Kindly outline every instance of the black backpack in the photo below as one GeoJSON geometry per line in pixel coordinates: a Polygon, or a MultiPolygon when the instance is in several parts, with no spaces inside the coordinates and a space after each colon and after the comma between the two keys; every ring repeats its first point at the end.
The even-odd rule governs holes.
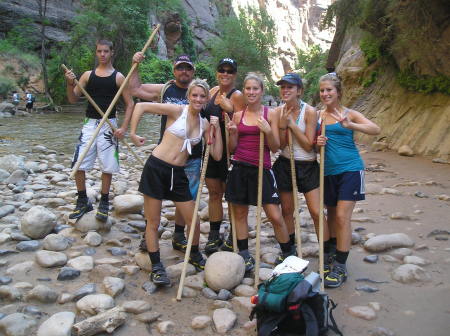
{"type": "Polygon", "coordinates": [[[332,314],[337,305],[329,298],[327,294],[318,290],[318,277],[317,273],[312,273],[303,280],[299,282],[289,294],[286,300],[285,310],[281,312],[276,312],[269,309],[265,302],[258,302],[251,312],[250,319],[252,320],[255,315],[257,319],[257,336],[295,336],[299,335],[308,336],[320,336],[327,335],[328,330],[332,330],[337,334],[343,336],[338,328],[332,314]]]}

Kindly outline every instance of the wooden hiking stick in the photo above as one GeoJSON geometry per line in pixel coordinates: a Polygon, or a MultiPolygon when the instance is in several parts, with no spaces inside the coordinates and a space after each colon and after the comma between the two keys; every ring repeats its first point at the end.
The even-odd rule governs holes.
{"type": "MultiPolygon", "coordinates": [[[[130,78],[132,73],[137,68],[138,64],[134,63],[131,68],[126,77],[109,106],[102,118],[91,138],[88,144],[82,153],[73,167],[69,178],[74,178],[74,177],[86,155],[95,140],[103,125],[106,121],[113,108],[117,102],[120,97],[130,78]]],[[[143,48],[142,51],[144,53],[150,45],[155,35],[159,29],[160,24],[158,24],[150,36],[143,48]]]]}
{"type": "MultiPolygon", "coordinates": [[[[237,235],[235,227],[236,226],[235,221],[235,215],[233,205],[229,202],[228,201],[228,206],[230,211],[231,219],[230,221],[231,227],[233,246],[233,251],[234,253],[238,253],[237,240],[237,235]]],[[[227,129],[225,129],[226,147],[227,163],[227,167],[229,168],[231,163],[230,160],[229,139],[229,133],[227,129]]],[[[226,112],[224,113],[225,117],[225,122],[227,125],[230,121],[228,114],[226,112]]]]}
{"type": "Polygon", "coordinates": [[[254,282],[255,284],[255,288],[258,288],[259,281],[260,259],[260,244],[261,222],[262,195],[262,179],[263,175],[264,143],[264,133],[260,131],[259,153],[258,174],[258,183],[257,206],[257,210],[256,217],[257,215],[256,226],[256,238],[255,271],[255,278],[254,282]]]}
{"type": "Polygon", "coordinates": [[[184,282],[185,278],[191,250],[198,215],[198,211],[201,195],[206,173],[209,157],[210,150],[210,146],[212,142],[212,137],[210,133],[206,148],[201,173],[198,190],[197,192],[194,210],[192,218],[191,225],[189,230],[188,243],[186,249],[181,276],[176,298],[177,301],[180,301],[182,297],[182,293],[184,286],[184,282]]]}
{"type": "MultiPolygon", "coordinates": [[[[320,185],[319,191],[320,195],[319,207],[319,267],[321,280],[321,290],[324,291],[324,254],[323,250],[324,240],[324,170],[325,152],[325,148],[323,145],[320,149],[320,177],[319,181],[320,185]]],[[[322,119],[321,131],[321,135],[325,136],[325,121],[326,120],[322,119]]]]}
{"type": "Polygon", "coordinates": [[[298,257],[302,258],[301,239],[301,232],[299,214],[299,210],[297,192],[296,173],[295,168],[295,164],[293,148],[292,133],[290,129],[288,129],[288,143],[290,155],[290,162],[291,172],[293,200],[294,204],[294,220],[295,232],[297,247],[297,253],[298,257]]]}
{"type": "MultiPolygon", "coordinates": [[[[74,79],[74,82],[79,88],[83,94],[88,100],[90,103],[101,116],[104,116],[104,113],[88,93],[79,82],[77,79],[74,79]]],[[[124,139],[120,139],[120,140],[124,146],[125,145],[128,149],[143,167],[144,163],[141,159],[133,150],[130,146],[124,139]]],[[[109,119],[106,119],[106,121],[113,131],[115,132],[117,128],[113,125],[109,119]]],[[[64,71],[68,71],[69,70],[63,63],[61,66],[64,71]]]]}

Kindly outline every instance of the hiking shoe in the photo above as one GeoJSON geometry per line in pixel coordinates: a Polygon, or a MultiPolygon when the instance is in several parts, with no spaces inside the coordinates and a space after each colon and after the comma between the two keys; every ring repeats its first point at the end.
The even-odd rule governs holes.
{"type": "Polygon", "coordinates": [[[170,280],[162,263],[161,262],[154,265],[152,265],[152,270],[150,274],[150,279],[155,285],[164,286],[170,285],[170,280]]]}
{"type": "Polygon", "coordinates": [[[73,212],[69,215],[69,219],[77,219],[83,216],[84,214],[93,210],[93,207],[91,203],[88,198],[78,198],[76,204],[76,206],[73,212]]]}
{"type": "Polygon", "coordinates": [[[96,214],[96,219],[100,220],[98,221],[106,222],[108,218],[109,206],[109,202],[107,201],[103,201],[101,200],[98,206],[96,214]]]}
{"type": "Polygon", "coordinates": [[[335,263],[332,268],[331,270],[325,278],[324,283],[325,287],[330,288],[335,288],[339,287],[346,281],[347,277],[347,273],[345,265],[341,264],[335,263]]]}
{"type": "Polygon", "coordinates": [[[335,254],[329,253],[331,254],[325,254],[324,257],[324,277],[326,277],[330,272],[334,262],[335,254]]]}
{"type": "Polygon", "coordinates": [[[245,267],[245,271],[246,273],[251,271],[254,269],[255,265],[255,261],[253,257],[249,254],[248,250],[246,250],[239,252],[239,255],[244,259],[245,267]]]}
{"type": "Polygon", "coordinates": [[[207,254],[211,254],[219,251],[220,246],[223,244],[223,240],[222,239],[221,240],[219,235],[210,235],[208,238],[208,240],[205,247],[205,253],[207,254]]]}
{"type": "Polygon", "coordinates": [[[278,265],[282,263],[287,257],[292,256],[297,256],[296,247],[297,246],[293,245],[292,244],[291,249],[289,252],[279,254],[278,258],[275,261],[275,265],[278,265]]]}
{"type": "Polygon", "coordinates": [[[189,263],[193,265],[196,269],[199,272],[203,271],[205,267],[206,261],[206,260],[201,253],[202,252],[191,252],[189,260],[189,263]]]}
{"type": "Polygon", "coordinates": [[[221,249],[222,251],[226,251],[233,252],[234,251],[233,246],[233,240],[231,232],[230,232],[226,241],[224,241],[222,247],[221,245],[221,249]]]}
{"type": "Polygon", "coordinates": [[[174,232],[172,240],[172,245],[173,249],[183,252],[186,252],[187,245],[188,243],[184,234],[184,233],[179,234],[174,232]]]}

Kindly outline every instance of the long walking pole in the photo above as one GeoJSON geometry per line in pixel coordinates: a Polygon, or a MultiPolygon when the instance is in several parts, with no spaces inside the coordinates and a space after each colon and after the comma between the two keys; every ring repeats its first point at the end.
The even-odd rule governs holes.
{"type": "Polygon", "coordinates": [[[255,278],[254,282],[255,284],[255,288],[257,288],[259,283],[260,258],[260,244],[261,222],[262,196],[262,188],[263,166],[264,142],[264,132],[260,131],[259,155],[258,172],[258,187],[257,202],[256,236],[255,272],[255,278]]]}
{"type": "Polygon", "coordinates": [[[201,195],[204,182],[208,163],[210,150],[210,146],[212,142],[212,137],[210,133],[205,152],[199,184],[199,186],[196,197],[195,205],[188,237],[188,242],[185,253],[182,271],[176,298],[177,301],[180,301],[182,297],[182,293],[184,286],[184,282],[186,274],[187,266],[191,250],[198,215],[198,211],[201,195]]]}
{"type": "Polygon", "coordinates": [[[291,170],[292,188],[294,207],[294,220],[295,232],[297,247],[297,253],[298,257],[302,258],[301,237],[301,232],[299,214],[299,210],[297,192],[296,174],[294,157],[293,148],[292,133],[290,129],[288,129],[288,141],[290,156],[290,164],[291,170]]]}
{"type": "MultiPolygon", "coordinates": [[[[134,63],[122,84],[116,94],[102,118],[91,138],[89,142],[75,164],[70,175],[71,178],[75,178],[74,177],[86,155],[96,138],[101,129],[101,128],[106,121],[113,108],[117,102],[121,95],[128,82],[131,75],[138,65],[137,63],[134,63]]],[[[153,31],[143,48],[142,51],[144,53],[150,45],[160,26],[160,24],[158,24],[153,31]]]]}
{"type": "MultiPolygon", "coordinates": [[[[320,149],[320,186],[319,190],[320,196],[319,221],[319,267],[321,280],[321,290],[324,291],[324,254],[323,250],[324,240],[324,174],[325,148],[323,145],[320,149]]],[[[325,121],[322,117],[321,131],[321,135],[325,136],[325,121]]]]}
{"type": "MultiPolygon", "coordinates": [[[[79,88],[83,94],[88,100],[90,103],[101,116],[104,116],[104,112],[101,109],[95,102],[92,98],[79,82],[77,79],[74,79],[74,82],[79,88]]],[[[136,154],[130,146],[124,139],[120,139],[120,140],[124,146],[125,145],[127,148],[133,155],[139,163],[143,166],[144,164],[140,157],[136,154]]],[[[113,125],[109,119],[106,119],[106,121],[113,131],[115,132],[117,128],[113,125]]],[[[68,71],[68,69],[63,63],[61,66],[64,71],[68,71]]]]}
{"type": "MultiPolygon", "coordinates": [[[[236,224],[235,219],[235,215],[233,205],[229,202],[228,201],[228,206],[230,211],[231,219],[231,229],[232,233],[233,249],[234,253],[238,253],[237,240],[236,224]]],[[[227,129],[225,129],[226,144],[227,166],[229,168],[231,163],[230,160],[229,139],[229,133],[227,129]]],[[[228,114],[225,112],[225,122],[227,125],[230,121],[228,114]]]]}

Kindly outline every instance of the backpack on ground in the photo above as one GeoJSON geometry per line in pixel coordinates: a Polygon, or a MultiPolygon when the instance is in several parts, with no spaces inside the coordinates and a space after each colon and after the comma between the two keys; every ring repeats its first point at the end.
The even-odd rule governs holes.
{"type": "Polygon", "coordinates": [[[296,335],[313,336],[320,336],[327,335],[328,330],[332,330],[337,334],[343,336],[338,328],[332,314],[337,305],[330,299],[326,293],[319,291],[320,281],[320,276],[316,273],[312,272],[305,278],[300,273],[287,273],[278,275],[266,281],[259,286],[258,293],[258,302],[251,312],[250,320],[256,315],[258,336],[292,336],[296,335]]]}

